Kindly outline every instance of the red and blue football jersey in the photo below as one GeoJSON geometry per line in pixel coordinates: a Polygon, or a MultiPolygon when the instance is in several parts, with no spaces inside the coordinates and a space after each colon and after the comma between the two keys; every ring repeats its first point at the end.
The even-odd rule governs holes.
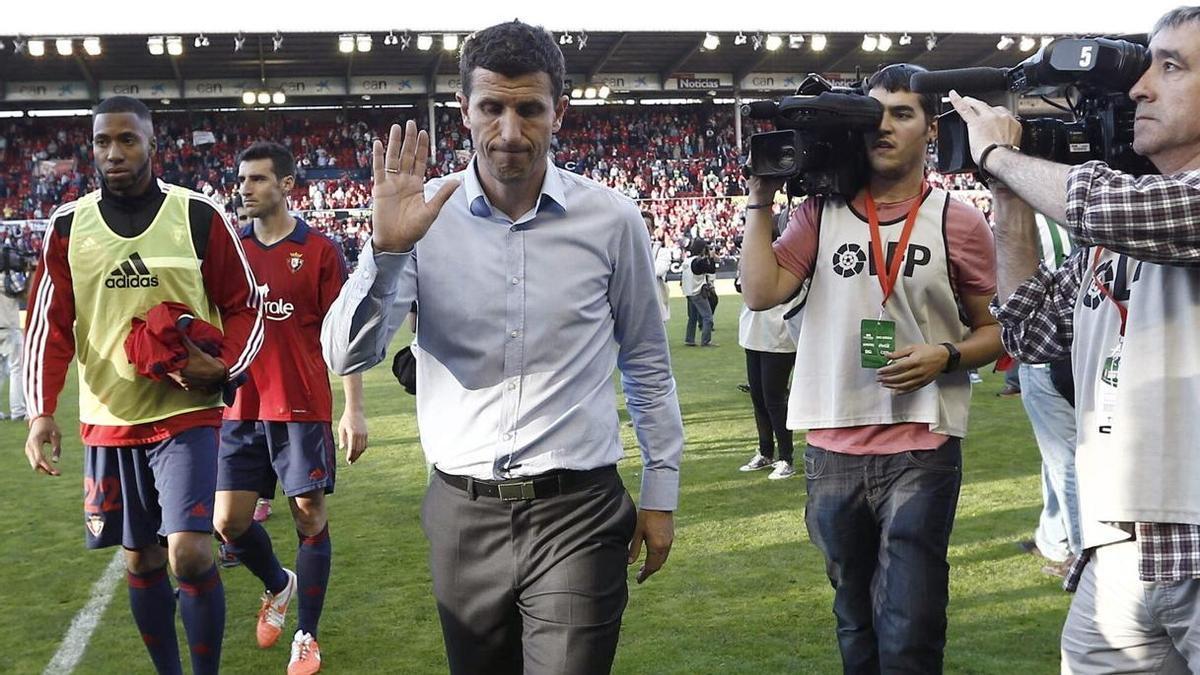
{"type": "Polygon", "coordinates": [[[265,337],[263,347],[249,369],[249,380],[240,387],[233,405],[225,410],[225,419],[240,420],[332,422],[332,398],[327,367],[321,352],[320,331],[325,314],[338,295],[347,277],[347,267],[340,248],[327,237],[313,230],[298,217],[292,235],[270,246],[263,245],[254,235],[252,223],[240,231],[242,246],[264,298],[265,337]]]}

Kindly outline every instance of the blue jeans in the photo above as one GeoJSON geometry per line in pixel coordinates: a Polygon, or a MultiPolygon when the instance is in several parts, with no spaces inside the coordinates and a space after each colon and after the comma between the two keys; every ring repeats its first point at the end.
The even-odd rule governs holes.
{"type": "Polygon", "coordinates": [[[827,575],[834,589],[834,611],[837,621],[837,636],[845,674],[942,673],[947,620],[949,566],[947,552],[962,479],[961,441],[952,437],[935,450],[917,450],[891,455],[846,455],[808,446],[805,453],[808,499],[804,515],[810,539],[825,556],[827,575]]]}
{"type": "Polygon", "coordinates": [[[1004,385],[1020,390],[1022,383],[1020,377],[1021,373],[1020,372],[1019,364],[1014,363],[1005,373],[1004,385]]]}
{"type": "Polygon", "coordinates": [[[1071,554],[1078,555],[1081,551],[1081,532],[1075,471],[1075,410],[1053,387],[1049,367],[1023,364],[1019,367],[1022,386],[1022,401],[1034,431],[1042,459],[1042,485],[1043,507],[1035,534],[1035,541],[1041,553],[1052,560],[1063,561],[1071,554]]]}
{"type": "Polygon", "coordinates": [[[698,323],[701,328],[701,344],[706,345],[710,343],[713,323],[712,307],[707,298],[700,294],[688,296],[688,318],[685,336],[685,344],[695,344],[695,331],[698,323]]]}

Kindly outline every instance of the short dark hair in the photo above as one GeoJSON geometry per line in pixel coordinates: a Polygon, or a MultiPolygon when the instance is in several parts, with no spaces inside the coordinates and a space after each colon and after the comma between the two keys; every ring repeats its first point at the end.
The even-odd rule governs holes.
{"type": "Polygon", "coordinates": [[[1186,23],[1195,22],[1200,22],[1200,6],[1180,6],[1168,12],[1158,19],[1149,35],[1151,39],[1158,33],[1163,30],[1169,28],[1174,28],[1186,23]]]}
{"type": "Polygon", "coordinates": [[[511,78],[538,72],[546,72],[550,80],[552,97],[556,100],[562,95],[566,75],[565,61],[561,50],[551,35],[544,29],[515,20],[486,28],[469,36],[464,43],[460,59],[460,73],[463,94],[469,98],[473,71],[477,68],[482,68],[511,78]]]}
{"type": "Polygon", "coordinates": [[[251,160],[270,159],[273,171],[277,180],[281,179],[287,176],[295,176],[295,161],[291,152],[281,144],[270,141],[257,141],[244,150],[238,157],[237,163],[251,160]]]}
{"type": "Polygon", "coordinates": [[[151,113],[147,106],[139,100],[131,97],[119,95],[104,99],[93,107],[93,115],[113,113],[131,113],[136,115],[139,119],[147,122],[151,121],[151,113]]]}
{"type": "MultiPolygon", "coordinates": [[[[912,92],[910,82],[912,75],[928,71],[924,68],[915,64],[900,63],[885,66],[870,76],[864,83],[863,92],[865,94],[878,87],[890,92],[912,92]]],[[[928,123],[932,124],[937,115],[939,103],[939,95],[935,93],[919,94],[920,102],[928,123]]]]}

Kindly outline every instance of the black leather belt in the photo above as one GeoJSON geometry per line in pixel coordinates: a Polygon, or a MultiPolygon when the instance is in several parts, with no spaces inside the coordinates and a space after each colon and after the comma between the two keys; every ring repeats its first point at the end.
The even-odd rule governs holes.
{"type": "Polygon", "coordinates": [[[473,499],[480,496],[498,499],[506,502],[531,500],[555,496],[575,491],[586,486],[596,484],[606,477],[616,474],[616,468],[612,465],[584,471],[562,470],[536,476],[502,481],[482,480],[466,476],[447,474],[435,468],[436,475],[448,485],[465,492],[473,499]]]}

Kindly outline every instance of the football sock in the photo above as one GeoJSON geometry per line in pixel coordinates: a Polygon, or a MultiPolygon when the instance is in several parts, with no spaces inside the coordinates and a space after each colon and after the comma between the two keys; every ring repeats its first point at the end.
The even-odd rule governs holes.
{"type": "Polygon", "coordinates": [[[298,616],[298,628],[316,638],[318,625],[322,610],[330,574],[332,550],[328,524],[319,533],[310,537],[298,532],[299,544],[296,559],[296,570],[300,592],[298,616]]]}
{"type": "Polygon", "coordinates": [[[226,610],[223,586],[217,568],[214,564],[208,571],[196,577],[178,579],[180,592],[179,599],[180,609],[190,648],[193,673],[199,675],[218,672],[219,668],[226,610]]]}
{"type": "Polygon", "coordinates": [[[234,546],[240,560],[251,572],[263,582],[265,588],[272,593],[278,593],[284,590],[288,582],[288,577],[274,553],[269,535],[259,523],[252,521],[248,529],[230,543],[234,546]]]}
{"type": "Polygon", "coordinates": [[[183,675],[175,628],[175,615],[176,599],[165,567],[145,574],[126,573],[131,610],[142,638],[159,675],[183,675]]]}

